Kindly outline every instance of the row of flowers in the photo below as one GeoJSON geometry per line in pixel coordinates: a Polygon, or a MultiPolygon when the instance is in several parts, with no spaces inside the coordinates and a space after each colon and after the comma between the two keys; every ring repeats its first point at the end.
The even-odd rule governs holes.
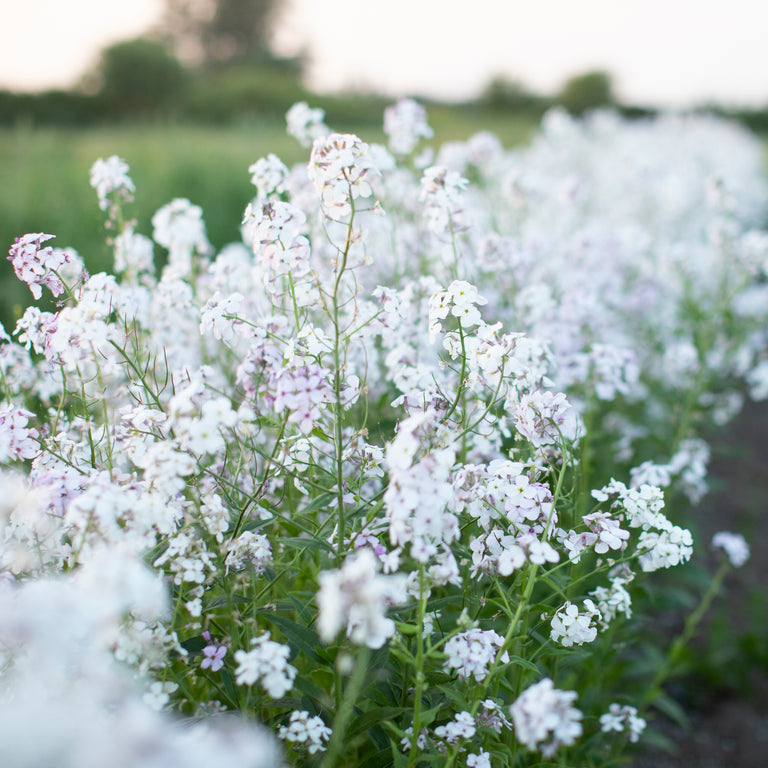
{"type": "MultiPolygon", "coordinates": [[[[706,493],[707,426],[725,423],[740,408],[745,390],[757,399],[768,395],[768,236],[759,226],[768,195],[759,144],[738,128],[712,118],[671,116],[629,123],[608,112],[579,121],[552,111],[529,147],[506,151],[490,133],[435,149],[418,146],[432,135],[422,106],[404,99],[385,112],[388,148],[329,130],[320,111],[299,103],[288,114],[288,131],[311,151],[309,163],[289,169],[272,154],[249,168],[256,193],[243,214],[242,241],[213,251],[199,207],[179,198],[156,212],[151,240],[127,217],[135,189],[124,160],[97,160],[90,173],[115,254],[115,275],[89,275],[77,251],[53,247],[48,233],[18,237],[8,257],[36,300],[47,290],[61,302],[55,312],[27,307],[11,337],[0,327],[0,527],[0,603],[3,607],[0,750],[3,765],[43,764],[50,753],[60,765],[280,765],[528,765],[572,751],[573,764],[606,765],[644,732],[649,707],[663,700],[667,663],[647,680],[633,642],[653,572],[688,562],[695,544],[679,513],[706,493]],[[181,727],[170,711],[195,719],[194,728],[181,727]],[[163,269],[155,268],[155,246],[168,253],[163,269]],[[240,712],[263,728],[225,715],[240,712]]],[[[727,555],[704,600],[718,590],[727,569],[749,557],[743,537],[722,531],[712,543],[727,555]]]]}

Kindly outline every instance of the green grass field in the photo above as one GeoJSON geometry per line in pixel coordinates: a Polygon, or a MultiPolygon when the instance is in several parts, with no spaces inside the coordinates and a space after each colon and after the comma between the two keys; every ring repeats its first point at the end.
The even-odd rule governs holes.
{"type": "MultiPolygon", "coordinates": [[[[91,271],[112,270],[111,256],[105,243],[104,216],[98,208],[95,191],[89,185],[89,169],[97,158],[117,154],[128,162],[137,193],[130,212],[137,220],[137,230],[151,236],[151,217],[157,209],[174,198],[183,197],[202,207],[211,242],[218,248],[238,238],[241,214],[254,192],[247,169],[257,159],[273,151],[288,165],[308,159],[308,153],[291,137],[286,135],[283,122],[274,121],[215,128],[177,125],[152,125],[83,129],[17,128],[0,131],[0,175],[4,182],[0,190],[0,239],[5,253],[16,237],[29,232],[44,232],[56,235],[53,246],[76,248],[91,271]]],[[[534,118],[484,113],[442,105],[429,107],[430,122],[436,134],[433,144],[468,138],[478,130],[491,130],[508,146],[526,141],[536,127],[534,118]]],[[[0,268],[0,319],[10,333],[15,325],[15,320],[32,298],[26,286],[16,280],[9,262],[4,260],[0,268]]],[[[331,125],[337,131],[358,133],[365,141],[385,141],[383,131],[355,125],[331,125]]]]}

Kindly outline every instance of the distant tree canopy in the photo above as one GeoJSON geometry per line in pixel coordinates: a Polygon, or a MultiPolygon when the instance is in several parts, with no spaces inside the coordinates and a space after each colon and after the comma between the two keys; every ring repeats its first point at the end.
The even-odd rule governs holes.
{"type": "Polygon", "coordinates": [[[156,114],[171,106],[180,93],[186,79],[184,68],[162,43],[144,38],[136,38],[111,45],[102,51],[99,64],[95,74],[99,84],[98,94],[108,111],[114,114],[138,116],[156,114]]]}
{"type": "Polygon", "coordinates": [[[483,90],[480,99],[481,103],[494,110],[527,110],[540,108],[544,99],[531,91],[519,80],[509,78],[503,75],[496,75],[488,83],[483,90]]]}
{"type": "Polygon", "coordinates": [[[558,103],[574,114],[580,114],[587,110],[616,103],[613,94],[612,77],[606,72],[601,70],[595,70],[571,77],[566,81],[556,99],[558,103]]]}
{"type": "Polygon", "coordinates": [[[166,12],[160,30],[174,46],[179,56],[184,59],[203,67],[259,61],[263,61],[272,57],[271,50],[272,34],[278,15],[279,0],[165,0],[166,12]]]}

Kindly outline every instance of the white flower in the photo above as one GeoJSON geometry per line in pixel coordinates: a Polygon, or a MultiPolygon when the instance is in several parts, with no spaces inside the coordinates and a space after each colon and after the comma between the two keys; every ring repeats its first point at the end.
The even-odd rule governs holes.
{"type": "Polygon", "coordinates": [[[578,421],[564,393],[553,393],[549,391],[535,390],[534,392],[523,395],[512,417],[516,428],[534,447],[557,444],[562,440],[575,440],[578,430],[578,421]]]}
{"type": "Polygon", "coordinates": [[[462,711],[455,716],[454,720],[444,725],[436,727],[434,730],[435,735],[450,745],[457,743],[461,739],[468,739],[475,735],[476,727],[474,719],[470,713],[466,711],[462,711]]]}
{"type": "Polygon", "coordinates": [[[169,250],[169,265],[177,276],[184,278],[189,277],[192,271],[192,258],[194,254],[207,255],[213,249],[207,237],[201,208],[184,198],[177,198],[159,209],[152,218],[154,240],[169,250]]]}
{"type": "Polygon", "coordinates": [[[248,171],[252,174],[251,181],[257,189],[257,196],[264,200],[269,194],[284,192],[284,185],[289,173],[288,169],[276,155],[271,153],[265,158],[261,158],[249,167],[248,171]]]}
{"type": "Polygon", "coordinates": [[[690,531],[676,526],[670,526],[670,528],[659,533],[651,531],[643,531],[640,536],[637,548],[643,552],[638,559],[643,571],[648,572],[675,566],[690,559],[692,552],[692,537],[690,531]]]}
{"type": "Polygon", "coordinates": [[[597,630],[595,623],[600,621],[601,615],[591,599],[585,599],[583,607],[583,611],[579,611],[578,607],[569,601],[559,608],[552,619],[550,637],[554,641],[566,647],[592,642],[596,638],[597,630]]]}
{"type": "Polygon", "coordinates": [[[293,687],[293,682],[297,672],[296,668],[287,662],[290,651],[289,647],[270,640],[270,633],[266,632],[251,641],[253,647],[251,651],[236,650],[234,658],[238,665],[235,671],[237,685],[252,685],[258,681],[271,697],[275,699],[280,698],[293,687]]]}
{"type": "Polygon", "coordinates": [[[595,599],[600,616],[600,623],[602,628],[607,627],[614,618],[620,613],[624,614],[627,618],[631,617],[631,597],[625,586],[627,581],[621,577],[616,577],[611,580],[610,588],[599,586],[589,593],[595,599]]]}
{"type": "Polygon", "coordinates": [[[310,713],[306,711],[292,711],[288,726],[280,726],[278,733],[279,738],[291,742],[306,744],[309,754],[325,751],[326,744],[332,733],[332,729],[325,725],[324,721],[318,716],[310,717],[310,713]]]}
{"type": "Polygon", "coordinates": [[[310,147],[315,139],[322,137],[331,132],[324,123],[325,111],[319,108],[312,109],[304,102],[300,102],[293,105],[286,114],[287,134],[296,137],[303,147],[310,147]]]}
{"type": "Polygon", "coordinates": [[[483,751],[479,753],[472,753],[468,755],[466,763],[468,768],[493,768],[490,759],[490,753],[483,751]]]}
{"type": "MultiPolygon", "coordinates": [[[[445,653],[448,657],[445,662],[447,670],[456,669],[460,678],[467,679],[472,676],[479,682],[485,679],[489,667],[504,643],[504,638],[492,630],[483,630],[475,628],[459,634],[449,639],[445,646],[445,653]]],[[[510,659],[506,650],[500,660],[505,663],[510,659]]]]}
{"type": "Polygon", "coordinates": [[[546,757],[553,757],[560,747],[572,745],[582,733],[581,719],[583,714],[571,704],[577,699],[577,692],[556,690],[551,679],[545,678],[524,691],[511,707],[510,710],[517,739],[530,750],[539,750],[546,757]]]}
{"type": "Polygon", "coordinates": [[[330,216],[344,216],[349,213],[351,201],[361,197],[366,198],[372,195],[370,184],[371,177],[378,173],[369,153],[369,146],[354,135],[335,133],[316,139],[313,143],[308,169],[308,174],[322,200],[323,207],[330,216]]]}
{"type": "Polygon", "coordinates": [[[170,695],[178,689],[178,684],[171,682],[160,682],[156,681],[150,684],[149,691],[142,696],[143,700],[152,710],[161,711],[170,699],[170,695]]]}
{"type": "Polygon", "coordinates": [[[272,553],[270,543],[266,535],[251,531],[244,531],[235,539],[227,543],[226,548],[228,552],[225,562],[227,569],[240,570],[248,564],[252,565],[256,574],[260,574],[272,564],[272,553]]]}
{"type": "Polygon", "coordinates": [[[142,272],[150,273],[154,271],[154,263],[153,244],[151,239],[141,234],[135,233],[132,227],[128,226],[120,234],[115,237],[115,258],[114,267],[116,272],[125,272],[127,277],[132,278],[142,272]]]}
{"type": "Polygon", "coordinates": [[[210,332],[213,337],[223,341],[228,344],[233,342],[235,338],[235,326],[238,322],[237,315],[241,304],[244,299],[243,294],[235,293],[225,297],[218,290],[206,303],[201,312],[200,333],[205,334],[210,332]]]}
{"type": "Polygon", "coordinates": [[[438,166],[431,166],[424,170],[421,181],[419,199],[425,203],[424,214],[427,228],[439,235],[451,236],[467,229],[464,208],[464,192],[469,182],[457,172],[438,166]]]}
{"type": "Polygon", "coordinates": [[[434,134],[427,122],[427,116],[424,107],[412,99],[406,98],[400,98],[395,105],[387,108],[384,113],[384,131],[389,138],[389,148],[394,154],[408,155],[413,152],[420,138],[432,138],[434,134]]]}
{"type": "Polygon", "coordinates": [[[750,550],[746,541],[742,535],[724,531],[714,534],[712,541],[712,546],[723,549],[731,563],[735,567],[741,567],[748,559],[750,555],[750,550]]]}
{"type": "Polygon", "coordinates": [[[380,648],[395,632],[394,622],[385,615],[389,604],[405,601],[405,577],[399,574],[383,575],[378,573],[378,560],[370,549],[364,548],[349,556],[340,570],[322,572],[319,577],[320,587],[317,595],[318,611],[317,630],[323,642],[331,642],[345,625],[347,635],[356,645],[365,645],[371,648],[380,648]]]}
{"type": "Polygon", "coordinates": [[[101,210],[107,210],[110,204],[109,196],[116,192],[118,196],[127,201],[131,200],[135,191],[135,186],[128,175],[129,167],[122,159],[114,155],[105,159],[97,159],[90,170],[90,184],[96,189],[101,210]]]}
{"type": "Polygon", "coordinates": [[[629,729],[629,740],[634,743],[638,741],[639,737],[646,727],[646,721],[639,716],[636,708],[628,705],[622,706],[616,702],[609,705],[609,712],[600,716],[601,731],[606,732],[622,732],[629,729]]]}

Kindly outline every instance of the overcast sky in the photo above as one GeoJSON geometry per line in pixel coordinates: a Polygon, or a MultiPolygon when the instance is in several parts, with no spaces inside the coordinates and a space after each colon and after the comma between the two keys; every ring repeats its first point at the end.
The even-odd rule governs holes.
{"type": "MultiPolygon", "coordinates": [[[[731,105],[768,106],[768,2],[762,0],[452,0],[277,0],[290,6],[278,35],[279,49],[287,53],[304,48],[311,54],[310,84],[324,90],[371,87],[391,94],[427,95],[458,99],[476,94],[495,73],[518,79],[536,90],[553,93],[568,75],[600,67],[613,73],[619,95],[628,102],[682,106],[714,100],[731,105]]],[[[4,32],[0,55],[0,87],[28,90],[72,85],[106,44],[138,35],[155,23],[162,9],[163,0],[0,0],[4,32]]]]}

